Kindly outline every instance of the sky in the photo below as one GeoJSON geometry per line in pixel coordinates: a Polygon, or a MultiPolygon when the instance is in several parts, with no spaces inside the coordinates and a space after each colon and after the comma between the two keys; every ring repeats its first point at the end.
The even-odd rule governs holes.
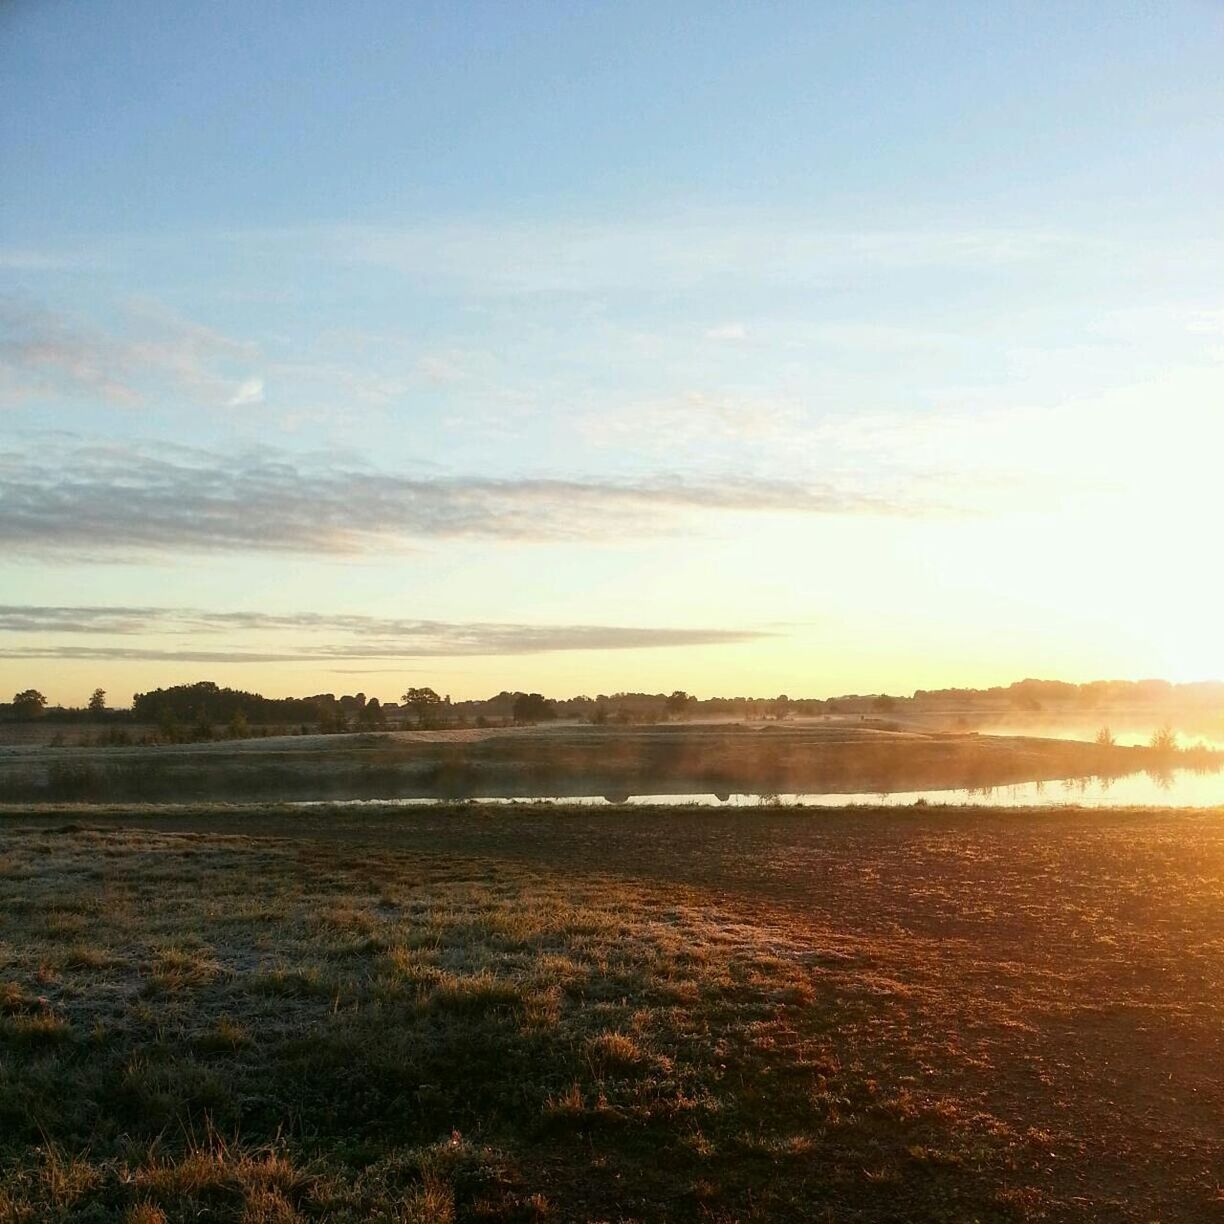
{"type": "Polygon", "coordinates": [[[1216,3],[431,3],[8,2],[0,19],[0,696],[32,686],[64,704],[202,679],[276,695],[361,691],[387,699],[423,684],[460,699],[520,688],[561,695],[632,690],[806,696],[1004,683],[1023,677],[1224,679],[1219,548],[1224,412],[1224,7],[1216,3]]]}

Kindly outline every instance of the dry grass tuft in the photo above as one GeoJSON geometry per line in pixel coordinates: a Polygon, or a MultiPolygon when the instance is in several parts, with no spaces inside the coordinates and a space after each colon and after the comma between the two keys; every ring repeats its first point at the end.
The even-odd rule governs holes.
{"type": "Polygon", "coordinates": [[[457,1215],[454,1190],[443,1176],[427,1170],[423,1175],[421,1184],[410,1192],[403,1204],[400,1220],[404,1224],[454,1224],[457,1215]]]}
{"type": "Polygon", "coordinates": [[[132,1205],[123,1213],[123,1224],[168,1224],[168,1218],[164,1210],[151,1202],[143,1202],[132,1205]]]}
{"type": "Polygon", "coordinates": [[[620,1032],[607,1032],[588,1039],[585,1045],[586,1058],[596,1079],[635,1074],[642,1070],[648,1061],[647,1056],[632,1038],[620,1032]]]}
{"type": "Polygon", "coordinates": [[[65,1042],[71,1037],[72,1027],[68,1020],[49,1011],[13,1014],[0,1018],[0,1036],[7,1042],[26,1047],[35,1047],[53,1045],[65,1042]]]}
{"type": "Polygon", "coordinates": [[[64,954],[63,967],[70,970],[85,970],[96,971],[108,969],[119,963],[118,957],[105,949],[83,944],[77,944],[69,948],[64,954]]]}
{"type": "Polygon", "coordinates": [[[197,1047],[203,1050],[213,1052],[233,1052],[252,1045],[251,1035],[245,1026],[228,1016],[222,1015],[216,1021],[213,1027],[196,1040],[197,1047]]]}
{"type": "Polygon", "coordinates": [[[428,1003],[433,1007],[447,1011],[465,1013],[508,1011],[519,1009],[522,1004],[522,992],[516,984],[486,970],[470,975],[447,974],[437,981],[428,997],[428,1003]]]}

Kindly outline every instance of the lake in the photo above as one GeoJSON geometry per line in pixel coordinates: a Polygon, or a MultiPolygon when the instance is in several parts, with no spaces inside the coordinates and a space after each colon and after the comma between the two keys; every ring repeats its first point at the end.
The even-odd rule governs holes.
{"type": "Polygon", "coordinates": [[[1161,774],[1142,772],[1110,779],[1092,777],[1010,784],[997,787],[841,793],[835,792],[770,794],[734,793],[724,796],[711,793],[641,793],[611,798],[597,795],[500,797],[475,795],[450,799],[419,797],[338,801],[318,800],[317,805],[435,805],[462,802],[503,805],[538,803],[561,805],[610,806],[622,801],[632,805],[743,807],[787,805],[821,807],[841,807],[850,805],[905,806],[917,804],[996,807],[1080,805],[1106,807],[1131,806],[1224,808],[1224,770],[1202,771],[1183,769],[1161,774]]]}

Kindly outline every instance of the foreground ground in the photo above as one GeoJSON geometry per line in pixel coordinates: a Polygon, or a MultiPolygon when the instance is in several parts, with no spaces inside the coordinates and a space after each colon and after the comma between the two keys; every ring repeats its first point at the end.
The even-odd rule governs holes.
{"type": "Polygon", "coordinates": [[[10,811],[0,818],[0,1220],[584,1220],[1203,1219],[1224,1217],[1224,812],[844,812],[502,809],[363,810],[224,808],[10,811]]]}

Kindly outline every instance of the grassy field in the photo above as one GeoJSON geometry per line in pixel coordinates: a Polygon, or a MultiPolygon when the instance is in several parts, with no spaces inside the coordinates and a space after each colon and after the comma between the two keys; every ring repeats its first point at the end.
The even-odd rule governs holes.
{"type": "Polygon", "coordinates": [[[0,817],[0,1220],[487,1221],[984,1220],[1203,1220],[1224,1215],[1224,812],[713,811],[480,808],[345,811],[248,807],[10,810],[0,817]]]}

